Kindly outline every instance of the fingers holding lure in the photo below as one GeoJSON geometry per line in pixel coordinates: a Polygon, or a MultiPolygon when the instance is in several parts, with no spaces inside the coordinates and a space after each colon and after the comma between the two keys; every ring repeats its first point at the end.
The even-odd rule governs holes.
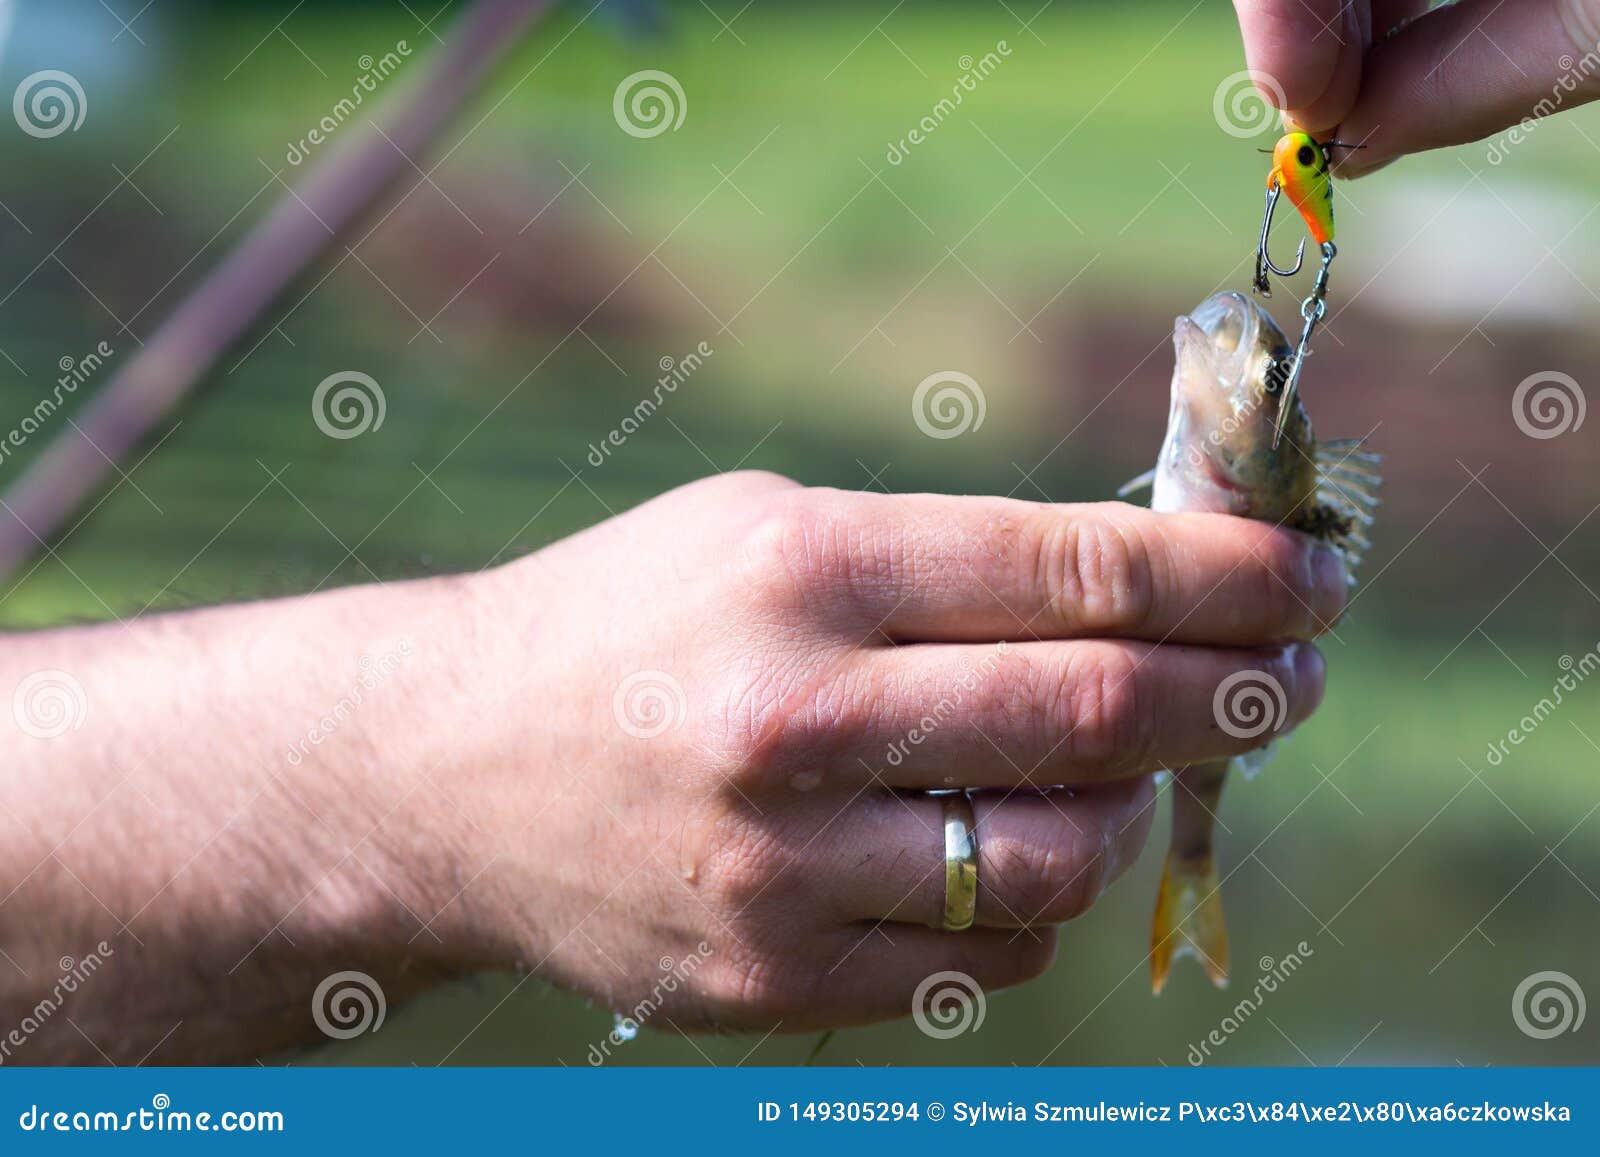
{"type": "Polygon", "coordinates": [[[1320,246],[1321,263],[1311,295],[1303,302],[1301,312],[1305,325],[1282,390],[1272,444],[1275,450],[1282,435],[1284,421],[1291,411],[1301,371],[1312,334],[1326,312],[1325,300],[1331,263],[1337,254],[1329,151],[1333,148],[1359,148],[1363,146],[1334,141],[1320,143],[1305,132],[1292,132],[1283,136],[1272,151],[1273,163],[1268,175],[1264,219],[1257,254],[1253,290],[1262,297],[1270,297],[1271,289],[1268,273],[1287,278],[1300,271],[1303,265],[1305,241],[1301,240],[1293,267],[1281,268],[1272,260],[1269,250],[1269,236],[1277,204],[1281,196],[1287,196],[1304,220],[1312,240],[1320,246]]]}

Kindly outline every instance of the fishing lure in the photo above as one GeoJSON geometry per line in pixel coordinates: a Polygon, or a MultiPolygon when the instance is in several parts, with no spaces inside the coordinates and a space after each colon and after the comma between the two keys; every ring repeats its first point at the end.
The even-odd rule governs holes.
{"type": "Polygon", "coordinates": [[[1284,422],[1292,407],[1300,375],[1312,335],[1325,314],[1330,265],[1337,255],[1329,149],[1364,147],[1335,141],[1319,143],[1307,133],[1297,131],[1283,135],[1272,151],[1273,164],[1267,178],[1265,212],[1257,253],[1253,289],[1264,298],[1271,295],[1268,273],[1287,278],[1299,272],[1304,262],[1305,239],[1301,240],[1293,266],[1286,269],[1275,264],[1269,253],[1269,235],[1278,201],[1286,195],[1302,217],[1312,240],[1320,246],[1321,264],[1311,293],[1301,305],[1303,330],[1282,388],[1272,445],[1275,450],[1281,438],[1284,422]]]}

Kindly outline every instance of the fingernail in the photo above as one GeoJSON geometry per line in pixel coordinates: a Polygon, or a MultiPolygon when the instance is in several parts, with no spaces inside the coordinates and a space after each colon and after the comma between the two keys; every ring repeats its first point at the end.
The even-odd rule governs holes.
{"type": "Polygon", "coordinates": [[[1310,577],[1313,596],[1311,603],[1316,620],[1313,637],[1324,633],[1335,625],[1344,612],[1350,586],[1348,572],[1343,554],[1336,549],[1320,541],[1313,544],[1310,554],[1310,577]]]}
{"type": "Polygon", "coordinates": [[[1293,673],[1293,698],[1297,716],[1303,720],[1314,712],[1323,699],[1325,687],[1325,662],[1319,650],[1310,644],[1292,644],[1285,652],[1293,673]]]}
{"type": "Polygon", "coordinates": [[[1360,15],[1357,11],[1358,5],[1352,4],[1345,4],[1342,10],[1342,26],[1346,44],[1353,43],[1361,47],[1365,47],[1360,15]]]}
{"type": "Polygon", "coordinates": [[[1117,879],[1121,873],[1122,868],[1120,842],[1117,832],[1108,830],[1102,834],[1102,844],[1101,855],[1103,862],[1103,869],[1099,876],[1097,896],[1102,896],[1117,879]]]}

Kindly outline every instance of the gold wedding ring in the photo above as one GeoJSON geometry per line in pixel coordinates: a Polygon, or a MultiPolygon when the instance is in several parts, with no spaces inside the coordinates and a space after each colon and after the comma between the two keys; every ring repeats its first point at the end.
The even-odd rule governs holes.
{"type": "Polygon", "coordinates": [[[943,912],[940,927],[943,931],[955,932],[967,930],[974,922],[977,904],[979,851],[976,837],[974,812],[969,795],[964,790],[939,794],[943,806],[945,891],[943,912]]]}

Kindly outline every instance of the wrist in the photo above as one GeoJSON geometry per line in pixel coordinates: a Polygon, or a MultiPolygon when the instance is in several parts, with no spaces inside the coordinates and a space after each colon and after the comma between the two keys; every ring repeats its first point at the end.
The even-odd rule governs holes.
{"type": "Polygon", "coordinates": [[[528,589],[528,560],[477,573],[445,576],[385,587],[384,629],[373,636],[371,678],[388,668],[391,694],[374,691],[370,734],[375,756],[351,767],[367,805],[354,840],[371,830],[366,846],[388,866],[368,898],[384,942],[411,960],[421,956],[458,973],[516,965],[542,955],[524,882],[508,869],[540,835],[533,822],[549,802],[554,755],[547,730],[557,695],[535,642],[543,636],[534,621],[542,601],[528,589]],[[394,645],[380,657],[377,650],[387,638],[394,645]]]}
{"type": "Polygon", "coordinates": [[[390,974],[458,975],[494,963],[495,951],[469,884],[486,862],[482,808],[472,797],[483,758],[476,716],[489,626],[478,575],[442,577],[336,592],[302,621],[285,625],[301,639],[321,632],[326,652],[319,666],[333,674],[289,743],[272,754],[291,813],[279,818],[307,835],[310,881],[295,878],[287,891],[311,889],[298,908],[301,933],[390,974]]]}

